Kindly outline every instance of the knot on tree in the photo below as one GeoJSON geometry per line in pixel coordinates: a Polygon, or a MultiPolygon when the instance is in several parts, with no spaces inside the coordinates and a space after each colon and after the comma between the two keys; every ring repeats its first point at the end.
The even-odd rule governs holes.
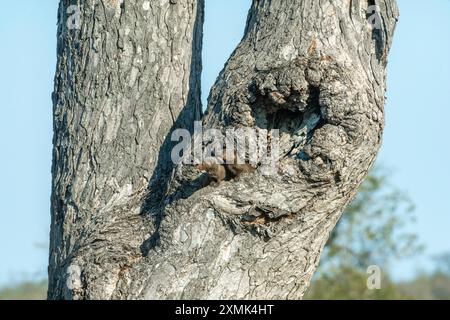
{"type": "Polygon", "coordinates": [[[362,125],[358,108],[357,93],[350,70],[338,63],[330,56],[316,54],[306,57],[300,57],[284,65],[272,68],[262,68],[245,84],[240,86],[223,104],[219,117],[226,127],[244,127],[270,131],[274,129],[279,130],[280,161],[289,158],[295,162],[302,173],[308,179],[314,181],[340,182],[340,168],[344,165],[342,159],[347,155],[341,151],[347,143],[361,140],[362,125]]]}

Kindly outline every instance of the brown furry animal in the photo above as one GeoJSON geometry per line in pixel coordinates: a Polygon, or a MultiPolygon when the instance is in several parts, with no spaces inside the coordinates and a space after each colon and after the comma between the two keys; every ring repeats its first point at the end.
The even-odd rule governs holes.
{"type": "Polygon", "coordinates": [[[226,158],[226,150],[224,150],[224,156],[223,158],[225,163],[224,165],[226,169],[229,174],[230,178],[238,179],[239,178],[241,174],[251,173],[255,171],[256,170],[254,167],[247,163],[238,164],[236,151],[234,151],[234,156],[230,159],[226,158]]]}
{"type": "Polygon", "coordinates": [[[224,165],[213,162],[215,161],[210,161],[204,160],[206,161],[196,166],[198,170],[203,171],[207,173],[209,178],[208,181],[206,181],[205,185],[212,183],[218,184],[226,178],[227,174],[226,170],[224,166],[224,165]]]}
{"type": "Polygon", "coordinates": [[[225,163],[221,164],[215,159],[207,159],[203,162],[195,167],[199,170],[207,173],[210,181],[206,181],[205,185],[213,183],[218,185],[221,181],[226,180],[237,179],[243,174],[254,172],[256,169],[249,164],[225,163]]]}

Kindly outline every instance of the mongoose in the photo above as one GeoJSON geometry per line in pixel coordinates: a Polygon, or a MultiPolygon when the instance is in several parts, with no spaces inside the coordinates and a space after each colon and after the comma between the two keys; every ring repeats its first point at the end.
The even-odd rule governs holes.
{"type": "Polygon", "coordinates": [[[250,173],[256,170],[256,169],[249,164],[248,163],[238,164],[236,151],[234,151],[234,155],[232,159],[227,159],[226,156],[227,154],[225,149],[224,151],[224,155],[223,159],[225,163],[224,165],[231,178],[233,178],[237,179],[242,174],[250,173]]]}
{"type": "Polygon", "coordinates": [[[242,173],[243,174],[250,173],[257,170],[249,164],[226,163],[224,158],[224,164],[217,163],[217,161],[206,159],[204,162],[196,166],[198,170],[206,172],[210,178],[209,182],[213,182],[217,184],[224,180],[238,179],[242,173]]]}
{"type": "Polygon", "coordinates": [[[225,180],[226,176],[226,170],[224,166],[224,165],[216,163],[215,161],[208,161],[208,159],[207,158],[204,162],[196,166],[198,170],[206,172],[208,174],[209,180],[204,184],[210,184],[212,181],[216,184],[220,183],[221,181],[225,180]]]}
{"type": "Polygon", "coordinates": [[[249,164],[224,164],[226,170],[230,172],[231,179],[232,178],[239,178],[240,175],[243,174],[254,172],[256,169],[249,164]]]}

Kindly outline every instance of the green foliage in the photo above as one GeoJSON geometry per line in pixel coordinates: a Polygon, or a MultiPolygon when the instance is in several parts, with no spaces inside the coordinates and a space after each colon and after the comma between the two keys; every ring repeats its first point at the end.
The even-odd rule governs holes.
{"type": "Polygon", "coordinates": [[[411,296],[400,292],[388,278],[389,264],[395,259],[408,257],[421,251],[421,247],[418,243],[415,235],[407,230],[414,221],[414,206],[408,197],[390,184],[388,173],[380,168],[375,168],[363,183],[357,196],[348,207],[332,233],[322,255],[319,267],[315,275],[311,286],[305,298],[310,299],[403,299],[411,296]],[[366,283],[368,276],[366,269],[371,265],[376,265],[381,268],[383,277],[381,290],[369,290],[366,283]]]}
{"type": "Polygon", "coordinates": [[[304,298],[308,300],[376,300],[409,299],[413,297],[408,295],[406,291],[402,292],[398,290],[395,284],[385,275],[381,281],[381,289],[376,289],[370,290],[367,286],[367,282],[368,274],[357,270],[355,268],[343,266],[326,274],[323,274],[314,281],[304,298]]]}
{"type": "Polygon", "coordinates": [[[419,275],[411,281],[399,283],[398,285],[399,290],[404,294],[413,296],[417,299],[429,300],[432,299],[450,299],[450,252],[436,257],[436,267],[434,272],[430,274],[423,273],[419,275]]]}
{"type": "Polygon", "coordinates": [[[416,235],[407,230],[414,221],[414,206],[409,198],[403,193],[391,185],[386,171],[378,167],[373,170],[363,183],[357,196],[348,207],[330,237],[321,260],[320,270],[324,270],[329,267],[342,265],[360,268],[366,268],[370,265],[378,265],[386,268],[393,259],[409,257],[420,252],[422,248],[418,244],[416,235]]]}
{"type": "Polygon", "coordinates": [[[46,299],[47,291],[47,280],[43,280],[39,282],[25,282],[20,284],[16,286],[7,287],[0,290],[0,300],[42,300],[46,299]]]}
{"type": "Polygon", "coordinates": [[[424,300],[450,300],[450,275],[439,272],[435,272],[429,275],[425,274],[418,275],[415,279],[409,281],[400,283],[397,285],[398,291],[407,296],[411,296],[415,299],[424,300]]]}

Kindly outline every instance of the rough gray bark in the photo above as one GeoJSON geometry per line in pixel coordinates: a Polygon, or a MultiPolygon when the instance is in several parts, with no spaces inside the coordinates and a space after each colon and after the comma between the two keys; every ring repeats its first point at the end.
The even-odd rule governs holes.
{"type": "Polygon", "coordinates": [[[265,129],[279,128],[281,156],[277,175],[264,175],[261,169],[236,181],[226,181],[215,187],[202,188],[200,173],[192,166],[172,167],[170,160],[170,131],[178,127],[189,128],[200,115],[199,86],[203,0],[151,1],[149,10],[143,10],[143,1],[84,0],[81,30],[74,32],[65,28],[67,1],[62,0],[59,11],[58,60],[54,99],[54,149],[49,299],[176,299],[180,298],[229,299],[297,299],[302,297],[318,264],[322,248],[345,207],[353,197],[375,158],[381,142],[387,58],[398,14],[395,0],[380,2],[381,29],[369,29],[367,11],[374,2],[365,0],[253,0],[244,37],[221,73],[212,90],[203,123],[207,127],[221,128],[242,127],[265,129]]]}

